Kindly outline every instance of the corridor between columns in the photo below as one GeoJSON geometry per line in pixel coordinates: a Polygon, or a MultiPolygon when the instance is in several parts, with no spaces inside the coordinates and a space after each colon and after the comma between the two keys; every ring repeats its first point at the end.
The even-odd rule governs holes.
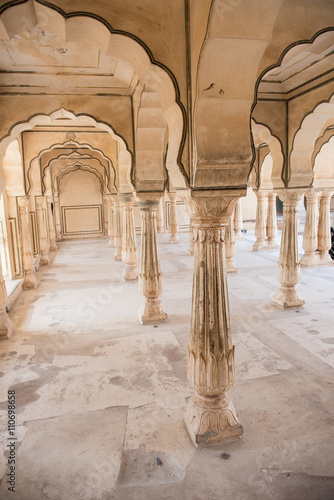
{"type": "MultiPolygon", "coordinates": [[[[235,258],[239,273],[227,275],[228,281],[233,342],[236,346],[236,383],[228,392],[233,401],[247,436],[199,451],[194,448],[184,424],[182,411],[193,392],[186,375],[186,355],[189,338],[193,258],[187,254],[189,243],[188,234],[180,234],[180,244],[168,245],[169,233],[158,236],[163,283],[162,300],[168,315],[167,323],[143,326],[138,323],[137,311],[142,300],[137,282],[122,282],[123,263],[115,261],[107,239],[60,242],[49,267],[43,266],[37,272],[39,289],[25,289],[9,315],[14,321],[15,335],[0,344],[3,355],[2,390],[15,389],[17,401],[17,434],[20,442],[18,491],[27,499],[45,500],[49,497],[42,487],[45,483],[62,498],[91,498],[99,484],[97,500],[109,495],[122,499],[146,498],[151,495],[190,500],[195,489],[202,498],[210,498],[211,492],[224,490],[232,498],[240,494],[287,497],[291,486],[305,481],[302,471],[308,467],[309,449],[324,460],[318,465],[322,476],[330,476],[328,449],[329,414],[333,414],[332,386],[327,382],[334,368],[332,324],[334,320],[332,283],[334,268],[301,269],[300,293],[308,303],[307,310],[281,311],[270,305],[270,298],[277,288],[276,272],[279,250],[275,249],[263,253],[250,251],[256,238],[251,230],[241,240],[237,240],[235,258]],[[222,474],[212,473],[223,466],[222,452],[230,454],[230,468],[222,474]],[[84,434],[91,437],[89,454],[85,453],[87,441],[80,438],[84,434]],[[242,469],[246,481],[241,483],[235,481],[242,469]],[[45,466],[45,457],[52,461],[52,468],[45,466]],[[286,481],[286,469],[292,481],[286,481]],[[257,390],[262,397],[253,398],[257,390]]],[[[334,486],[332,479],[323,481],[314,476],[311,489],[324,494],[334,486]]],[[[1,484],[0,497],[6,499],[5,485],[1,484]]]]}

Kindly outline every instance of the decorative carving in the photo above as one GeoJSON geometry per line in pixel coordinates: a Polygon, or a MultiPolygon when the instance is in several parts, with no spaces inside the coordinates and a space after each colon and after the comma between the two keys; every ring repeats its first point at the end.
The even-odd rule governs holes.
{"type": "Polygon", "coordinates": [[[302,195],[302,191],[298,190],[286,189],[279,192],[279,196],[283,203],[283,225],[277,275],[281,286],[278,292],[273,298],[273,303],[280,308],[301,307],[305,302],[299,298],[296,288],[300,278],[300,269],[298,259],[297,221],[297,205],[302,195]]]}
{"type": "Polygon", "coordinates": [[[47,231],[45,215],[44,209],[43,205],[44,205],[44,197],[36,197],[36,206],[38,226],[39,242],[40,243],[41,263],[43,265],[49,265],[49,245],[47,235],[47,231]]]}
{"type": "Polygon", "coordinates": [[[123,212],[122,257],[123,262],[125,265],[123,272],[123,280],[125,281],[138,280],[138,275],[137,263],[138,257],[135,229],[134,220],[133,205],[134,201],[131,195],[129,201],[123,201],[123,212]]]}
{"type": "Polygon", "coordinates": [[[76,135],[75,132],[67,132],[66,135],[66,139],[69,140],[74,140],[76,139],[76,135]]]}
{"type": "Polygon", "coordinates": [[[177,214],[176,209],[176,194],[174,193],[170,193],[168,194],[170,201],[170,209],[169,216],[170,214],[169,224],[169,228],[170,234],[169,243],[177,243],[179,242],[178,231],[177,214]]]}
{"type": "Polygon", "coordinates": [[[35,274],[35,267],[33,255],[33,247],[31,239],[31,233],[29,213],[29,197],[18,197],[17,199],[20,224],[21,229],[20,234],[21,238],[22,254],[23,261],[24,277],[23,286],[26,288],[36,288],[38,284],[35,274]]]}
{"type": "Polygon", "coordinates": [[[159,296],[162,290],[162,276],[158,251],[157,238],[156,215],[160,199],[162,194],[150,195],[143,195],[138,196],[141,210],[141,254],[139,280],[139,288],[144,297],[143,303],[139,311],[139,318],[142,324],[156,323],[167,320],[167,315],[163,309],[159,296]]]}

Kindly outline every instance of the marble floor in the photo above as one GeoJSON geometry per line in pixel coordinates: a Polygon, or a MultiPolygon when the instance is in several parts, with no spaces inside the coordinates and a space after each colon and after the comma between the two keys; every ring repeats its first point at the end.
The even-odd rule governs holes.
{"type": "Polygon", "coordinates": [[[0,343],[0,415],[1,421],[0,498],[18,500],[208,500],[332,500],[334,495],[334,265],[301,271],[300,295],[306,302],[304,308],[282,311],[271,305],[271,297],[278,289],[276,274],[278,250],[252,252],[253,232],[248,232],[243,240],[236,241],[238,273],[228,275],[233,340],[236,346],[237,380],[230,393],[245,433],[241,438],[199,449],[193,447],[183,423],[182,410],[192,392],[186,377],[186,351],[189,333],[193,258],[187,255],[188,235],[180,235],[180,244],[168,245],[168,234],[159,236],[163,284],[162,301],[169,320],[163,325],[141,326],[136,315],[141,302],[137,283],[121,283],[122,263],[113,261],[114,250],[108,247],[107,240],[69,241],[60,243],[49,267],[41,267],[37,274],[41,285],[35,290],[24,290],[9,313],[14,322],[15,331],[11,338],[0,343]],[[16,492],[7,491],[8,468],[7,392],[10,388],[16,395],[16,492]]]}

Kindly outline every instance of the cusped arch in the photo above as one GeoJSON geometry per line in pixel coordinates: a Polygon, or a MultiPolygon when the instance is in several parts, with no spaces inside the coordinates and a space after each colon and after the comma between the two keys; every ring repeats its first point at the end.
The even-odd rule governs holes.
{"type": "Polygon", "coordinates": [[[102,195],[106,194],[105,189],[105,184],[103,178],[99,172],[93,167],[89,165],[82,164],[76,161],[73,165],[69,165],[60,170],[55,176],[53,187],[53,195],[60,195],[61,193],[60,184],[63,177],[70,173],[78,170],[87,171],[95,175],[98,179],[101,187],[100,191],[102,195]]]}
{"type": "Polygon", "coordinates": [[[66,14],[62,9],[44,5],[32,0],[8,7],[0,15],[0,37],[7,40],[21,32],[38,26],[47,32],[54,33],[66,42],[90,42],[100,48],[104,54],[122,60],[133,68],[139,81],[152,86],[159,96],[166,119],[169,124],[170,143],[173,145],[170,149],[168,164],[171,168],[171,173],[181,185],[180,187],[185,187],[188,179],[181,160],[186,134],[186,115],[184,107],[180,99],[180,93],[176,79],[172,72],[164,65],[155,60],[149,48],[138,38],[132,34],[113,29],[111,25],[103,19],[85,12],[66,14]],[[175,165],[182,174],[181,177],[176,175],[175,165]]]}
{"type": "Polygon", "coordinates": [[[312,185],[313,179],[313,168],[312,159],[317,140],[323,135],[326,129],[334,126],[334,93],[329,100],[318,103],[313,110],[304,117],[299,128],[295,134],[292,145],[292,149],[290,155],[290,170],[289,187],[308,187],[312,185]]]}
{"type": "Polygon", "coordinates": [[[284,155],[282,150],[282,146],[278,138],[272,134],[271,130],[265,125],[261,123],[257,123],[253,118],[251,121],[251,127],[255,149],[265,143],[269,148],[272,161],[272,167],[271,178],[272,184],[275,189],[283,187],[282,175],[284,163],[284,155]]]}
{"type": "Polygon", "coordinates": [[[313,188],[321,188],[330,189],[334,190],[334,130],[331,130],[332,134],[329,138],[327,142],[323,143],[315,158],[314,165],[314,173],[313,188]]]}

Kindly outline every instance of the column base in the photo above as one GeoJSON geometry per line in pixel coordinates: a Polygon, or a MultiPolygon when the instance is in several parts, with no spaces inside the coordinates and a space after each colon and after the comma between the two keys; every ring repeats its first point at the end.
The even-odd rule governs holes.
{"type": "Polygon", "coordinates": [[[3,309],[0,313],[0,340],[9,339],[13,332],[13,324],[8,315],[4,307],[3,309]]]}
{"type": "Polygon", "coordinates": [[[215,443],[228,438],[237,437],[243,434],[243,428],[239,422],[233,405],[226,394],[220,397],[202,398],[194,394],[190,399],[184,413],[184,418],[187,429],[193,442],[196,447],[201,447],[211,443],[215,443]]]}
{"type": "Polygon", "coordinates": [[[272,299],[273,304],[281,309],[291,308],[296,307],[302,307],[305,303],[305,301],[300,299],[298,294],[294,287],[283,287],[283,285],[272,299]]]}
{"type": "Polygon", "coordinates": [[[264,250],[268,249],[267,241],[265,240],[259,240],[254,243],[252,247],[252,251],[257,251],[264,250]]]}
{"type": "Polygon", "coordinates": [[[50,251],[55,251],[57,250],[57,246],[55,242],[51,242],[50,245],[50,251]]]}
{"type": "Polygon", "coordinates": [[[146,298],[142,304],[138,312],[138,316],[141,324],[154,324],[159,322],[163,322],[167,319],[167,315],[163,309],[161,301],[159,298],[150,299],[146,298]]]}
{"type": "Polygon", "coordinates": [[[244,236],[241,230],[237,230],[236,232],[235,230],[234,238],[237,239],[243,239],[244,237],[244,236]]]}
{"type": "Polygon", "coordinates": [[[114,256],[114,260],[117,261],[122,261],[122,247],[116,247],[115,255],[114,256]]]}
{"type": "Polygon", "coordinates": [[[108,242],[109,247],[114,247],[115,246],[114,243],[114,239],[109,237],[109,244],[108,242]]]}
{"type": "Polygon", "coordinates": [[[177,234],[176,235],[172,235],[171,233],[168,243],[172,244],[179,243],[179,238],[177,234]]]}
{"type": "Polygon", "coordinates": [[[275,239],[269,240],[268,238],[267,243],[267,248],[270,249],[276,249],[280,248],[278,244],[276,243],[275,239]]]}
{"type": "Polygon", "coordinates": [[[23,283],[23,288],[28,289],[32,289],[32,288],[36,289],[39,285],[35,273],[31,271],[25,271],[25,273],[23,283]]]}
{"type": "Polygon", "coordinates": [[[164,234],[165,233],[165,229],[163,228],[159,228],[158,226],[157,231],[157,233],[160,234],[164,234]]]}
{"type": "Polygon", "coordinates": [[[330,254],[328,252],[324,253],[317,252],[317,254],[316,254],[318,258],[317,261],[318,259],[317,265],[333,265],[334,261],[331,258],[330,254]]]}
{"type": "Polygon", "coordinates": [[[319,261],[318,257],[314,252],[310,253],[304,253],[300,261],[300,266],[305,267],[310,267],[317,266],[319,265],[319,261]]]}
{"type": "Polygon", "coordinates": [[[41,265],[49,265],[49,257],[47,253],[47,255],[45,254],[43,255],[41,255],[41,259],[40,261],[41,265]]]}
{"type": "Polygon", "coordinates": [[[126,265],[123,270],[123,274],[122,277],[123,281],[131,281],[138,280],[139,273],[138,272],[137,266],[135,264],[134,266],[126,265]]]}
{"type": "Polygon", "coordinates": [[[187,254],[190,255],[194,255],[194,244],[191,244],[188,250],[187,249],[187,254]]]}
{"type": "Polygon", "coordinates": [[[233,273],[237,272],[238,269],[237,268],[234,259],[229,259],[231,260],[226,260],[226,272],[229,273],[233,273]]]}

